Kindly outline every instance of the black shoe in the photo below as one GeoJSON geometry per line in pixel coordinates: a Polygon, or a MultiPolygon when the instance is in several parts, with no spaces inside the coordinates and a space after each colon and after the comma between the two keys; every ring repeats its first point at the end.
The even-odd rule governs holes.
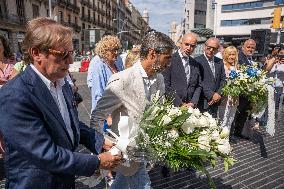
{"type": "Polygon", "coordinates": [[[229,142],[233,144],[237,144],[237,143],[239,139],[239,137],[233,135],[229,137],[229,142]]]}
{"type": "Polygon", "coordinates": [[[163,165],[161,172],[161,173],[164,179],[165,178],[170,177],[170,169],[164,166],[163,165]]]}

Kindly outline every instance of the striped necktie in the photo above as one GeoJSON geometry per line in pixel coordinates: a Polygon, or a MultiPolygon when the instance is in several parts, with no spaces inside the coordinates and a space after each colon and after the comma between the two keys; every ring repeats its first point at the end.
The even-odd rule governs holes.
{"type": "Polygon", "coordinates": [[[184,59],[183,63],[185,71],[187,82],[188,84],[190,76],[190,71],[189,58],[187,57],[183,57],[183,61],[184,59]]]}

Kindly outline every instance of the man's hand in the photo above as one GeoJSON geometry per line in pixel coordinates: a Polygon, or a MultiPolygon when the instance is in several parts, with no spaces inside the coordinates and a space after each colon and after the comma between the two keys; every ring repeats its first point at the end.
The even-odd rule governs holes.
{"type": "Polygon", "coordinates": [[[215,92],[213,95],[212,99],[210,100],[208,104],[211,105],[218,102],[221,98],[221,96],[217,93],[215,92]]]}
{"type": "Polygon", "coordinates": [[[114,168],[122,163],[122,157],[120,156],[115,155],[115,156],[112,155],[108,152],[104,152],[106,153],[102,153],[97,156],[100,158],[100,169],[110,170],[114,168]]]}
{"type": "Polygon", "coordinates": [[[107,150],[107,151],[111,149],[113,145],[114,146],[115,145],[112,141],[107,138],[105,138],[104,145],[103,144],[103,149],[107,150]]]}
{"type": "Polygon", "coordinates": [[[194,104],[192,103],[184,103],[183,102],[182,107],[191,108],[189,107],[194,108],[194,104]]]}
{"type": "Polygon", "coordinates": [[[111,127],[112,123],[112,119],[111,115],[109,115],[106,120],[109,127],[111,127]]]}

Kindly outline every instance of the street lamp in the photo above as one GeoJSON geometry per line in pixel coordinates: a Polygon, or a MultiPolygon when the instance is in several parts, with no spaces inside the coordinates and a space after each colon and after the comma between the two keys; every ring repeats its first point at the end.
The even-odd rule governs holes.
{"type": "Polygon", "coordinates": [[[117,19],[113,19],[113,21],[118,21],[118,25],[117,29],[118,27],[118,31],[117,35],[119,35],[119,39],[121,39],[121,33],[125,33],[124,32],[120,32],[123,30],[127,20],[129,20],[127,18],[123,20],[124,19],[119,18],[117,19]],[[119,22],[122,22],[121,28],[119,22]]]}

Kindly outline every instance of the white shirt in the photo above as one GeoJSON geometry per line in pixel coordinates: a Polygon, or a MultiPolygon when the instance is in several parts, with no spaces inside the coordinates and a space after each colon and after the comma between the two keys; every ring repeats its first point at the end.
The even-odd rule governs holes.
{"type": "Polygon", "coordinates": [[[274,73],[274,77],[276,81],[275,82],[275,87],[283,87],[283,83],[284,81],[280,81],[282,80],[279,78],[283,78],[284,72],[284,64],[280,64],[276,63],[277,64],[274,64],[270,72],[270,73],[274,73]]]}
{"type": "Polygon", "coordinates": [[[154,76],[150,77],[148,77],[148,76],[141,64],[140,62],[141,61],[137,62],[139,64],[140,72],[141,73],[144,84],[145,94],[148,100],[150,101],[151,99],[151,95],[155,94],[157,92],[155,88],[153,87],[156,83],[157,82],[157,78],[156,73],[154,76]]]}
{"type": "Polygon", "coordinates": [[[35,65],[30,64],[31,67],[41,79],[47,87],[51,94],[53,98],[56,103],[59,110],[64,121],[66,128],[71,139],[73,144],[74,144],[74,135],[71,125],[70,117],[66,102],[62,91],[62,87],[65,83],[64,78],[60,79],[56,81],[56,87],[54,83],[49,80],[37,70],[34,66],[35,65]]]}

